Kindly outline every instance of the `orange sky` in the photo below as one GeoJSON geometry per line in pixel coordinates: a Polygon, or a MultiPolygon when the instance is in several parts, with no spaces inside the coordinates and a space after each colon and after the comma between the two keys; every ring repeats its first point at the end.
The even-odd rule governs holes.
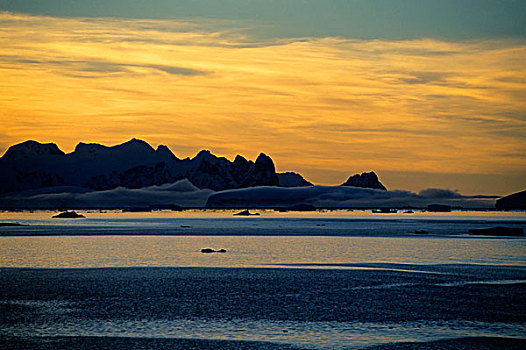
{"type": "Polygon", "coordinates": [[[65,151],[71,151],[79,141],[112,145],[137,137],[154,145],[167,144],[178,157],[192,156],[203,148],[231,159],[238,153],[253,159],[261,151],[273,157],[279,171],[296,170],[314,183],[339,184],[352,173],[375,170],[389,187],[414,190],[441,185],[467,192],[506,194],[523,188],[526,177],[526,41],[519,39],[452,41],[426,39],[394,41],[345,39],[337,37],[253,41],[235,31],[217,30],[213,22],[182,22],[162,20],[55,18],[0,13],[0,154],[10,145],[29,139],[56,143],[65,151]],[[487,189],[491,176],[502,176],[504,182],[487,189]],[[469,174],[486,177],[484,181],[469,180],[469,174]]]}

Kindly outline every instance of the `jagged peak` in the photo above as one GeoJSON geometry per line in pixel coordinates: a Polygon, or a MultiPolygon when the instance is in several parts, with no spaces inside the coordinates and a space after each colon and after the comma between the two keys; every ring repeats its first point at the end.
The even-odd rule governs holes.
{"type": "Polygon", "coordinates": [[[211,153],[210,150],[202,149],[204,150],[199,151],[197,155],[193,158],[192,157],[191,161],[195,161],[199,163],[205,161],[209,163],[215,164],[219,161],[222,160],[226,160],[226,158],[220,157],[218,157],[211,153]]]}
{"type": "Polygon", "coordinates": [[[6,152],[2,158],[9,159],[17,158],[21,157],[26,158],[36,157],[44,155],[64,155],[65,153],[59,149],[57,145],[53,143],[41,143],[37,141],[32,140],[28,140],[21,143],[11,146],[6,152]]]}
{"type": "Polygon", "coordinates": [[[260,162],[271,162],[273,165],[273,160],[269,156],[264,153],[260,153],[256,159],[256,163],[260,162]]]}
{"type": "Polygon", "coordinates": [[[248,160],[244,157],[238,154],[235,158],[234,161],[235,164],[241,164],[248,163],[248,160]]]}
{"type": "Polygon", "coordinates": [[[272,159],[264,153],[260,153],[255,161],[256,169],[266,169],[274,173],[275,173],[275,166],[272,159]]]}

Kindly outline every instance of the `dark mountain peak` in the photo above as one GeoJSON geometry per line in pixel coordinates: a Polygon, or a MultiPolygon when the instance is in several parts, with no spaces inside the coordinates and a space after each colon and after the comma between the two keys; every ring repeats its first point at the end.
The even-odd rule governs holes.
{"type": "Polygon", "coordinates": [[[171,151],[167,146],[163,145],[159,145],[156,150],[155,153],[163,157],[167,157],[168,159],[177,160],[179,159],[171,152],[171,151]]]}
{"type": "Polygon", "coordinates": [[[199,151],[195,157],[194,158],[206,156],[208,156],[212,155],[211,151],[206,149],[202,149],[204,150],[199,151]]]}
{"type": "Polygon", "coordinates": [[[239,171],[240,173],[238,177],[240,178],[242,177],[241,173],[246,173],[250,171],[250,169],[254,169],[254,162],[250,160],[248,160],[242,156],[241,155],[237,155],[232,163],[233,167],[239,171]]]}
{"type": "Polygon", "coordinates": [[[361,174],[357,174],[350,176],[346,182],[341,185],[344,186],[348,186],[366,188],[378,189],[383,190],[387,190],[385,186],[380,182],[377,175],[373,172],[365,172],[361,174]]]}
{"type": "Polygon", "coordinates": [[[312,186],[314,185],[310,182],[304,179],[302,175],[298,173],[294,172],[285,172],[283,173],[278,173],[279,185],[282,187],[295,187],[308,186],[312,186]]]}
{"type": "Polygon", "coordinates": [[[273,173],[275,174],[275,167],[273,161],[270,157],[263,153],[260,153],[257,158],[255,162],[256,172],[260,172],[273,173]]]}
{"type": "Polygon", "coordinates": [[[11,146],[6,152],[2,158],[11,160],[29,158],[35,158],[48,155],[64,155],[65,153],[59,149],[57,145],[53,143],[40,143],[33,140],[29,140],[18,144],[11,146]]]}
{"type": "Polygon", "coordinates": [[[273,167],[271,168],[274,168],[274,164],[272,159],[270,157],[263,153],[260,153],[256,159],[255,164],[268,165],[273,167]]]}
{"type": "Polygon", "coordinates": [[[235,158],[233,163],[236,164],[243,164],[248,163],[248,160],[242,156],[238,154],[235,158]]]}
{"type": "Polygon", "coordinates": [[[198,153],[192,160],[196,161],[200,161],[204,160],[208,161],[212,161],[218,158],[208,150],[202,149],[204,150],[199,151],[198,153]]]}

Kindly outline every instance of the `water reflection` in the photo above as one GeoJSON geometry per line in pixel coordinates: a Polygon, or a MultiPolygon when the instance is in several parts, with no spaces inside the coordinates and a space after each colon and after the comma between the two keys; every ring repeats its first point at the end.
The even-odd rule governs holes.
{"type": "Polygon", "coordinates": [[[165,266],[180,267],[259,267],[273,265],[302,265],[306,267],[327,264],[334,268],[345,268],[344,264],[357,263],[434,264],[464,263],[526,266],[526,240],[492,239],[467,239],[387,237],[294,237],[280,236],[276,237],[240,236],[53,236],[51,237],[0,237],[0,267],[74,267],[78,268],[95,267],[165,266]],[[227,249],[227,253],[219,254],[204,254],[199,251],[206,247],[227,249]]]}

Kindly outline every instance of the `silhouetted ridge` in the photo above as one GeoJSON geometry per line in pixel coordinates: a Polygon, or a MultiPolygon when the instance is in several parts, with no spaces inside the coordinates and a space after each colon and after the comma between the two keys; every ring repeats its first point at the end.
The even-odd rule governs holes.
{"type": "Polygon", "coordinates": [[[365,172],[363,173],[354,175],[348,178],[346,182],[341,185],[344,186],[349,186],[365,188],[370,188],[374,189],[387,190],[385,186],[380,182],[377,175],[373,172],[365,172]]]}
{"type": "Polygon", "coordinates": [[[109,190],[117,187],[138,188],[175,182],[186,178],[199,189],[209,188],[216,191],[256,186],[278,186],[279,182],[272,159],[263,153],[259,155],[255,162],[238,155],[233,162],[223,157],[217,157],[208,150],[202,150],[193,158],[179,159],[165,146],[160,144],[155,151],[147,142],[135,138],[124,143],[113,146],[106,146],[94,143],[79,143],[73,152],[66,154],[54,144],[42,144],[35,141],[29,141],[10,147],[4,156],[0,158],[0,193],[23,191],[55,186],[69,186],[86,188],[96,190],[109,190]]]}
{"type": "MultiPolygon", "coordinates": [[[[154,149],[146,142],[135,138],[123,143],[112,146],[106,146],[95,143],[79,143],[73,152],[66,154],[53,143],[44,144],[34,141],[27,141],[10,147],[0,161],[0,193],[17,192],[52,187],[72,187],[81,189],[106,190],[122,187],[133,189],[176,182],[180,180],[186,179],[199,189],[209,189],[217,191],[263,186],[299,187],[313,185],[298,174],[292,172],[277,174],[273,160],[266,154],[260,153],[255,161],[248,160],[238,154],[232,162],[223,157],[217,157],[208,150],[199,151],[194,158],[178,159],[166,146],[161,145],[154,149]]],[[[385,189],[373,172],[352,176],[344,185],[349,186],[385,189]]]]}
{"type": "Polygon", "coordinates": [[[297,187],[308,186],[312,186],[314,185],[310,182],[304,179],[300,174],[293,172],[287,172],[283,173],[278,173],[279,185],[282,187],[297,187]]]}
{"type": "Polygon", "coordinates": [[[85,143],[81,142],[77,144],[73,153],[78,154],[92,154],[103,151],[109,148],[109,147],[94,143],[85,143]]]}
{"type": "Polygon", "coordinates": [[[49,155],[64,155],[64,152],[60,150],[56,144],[52,143],[47,143],[43,144],[33,140],[29,140],[19,144],[11,146],[6,152],[2,158],[3,159],[8,159],[13,160],[22,158],[27,159],[39,157],[49,155]]]}

